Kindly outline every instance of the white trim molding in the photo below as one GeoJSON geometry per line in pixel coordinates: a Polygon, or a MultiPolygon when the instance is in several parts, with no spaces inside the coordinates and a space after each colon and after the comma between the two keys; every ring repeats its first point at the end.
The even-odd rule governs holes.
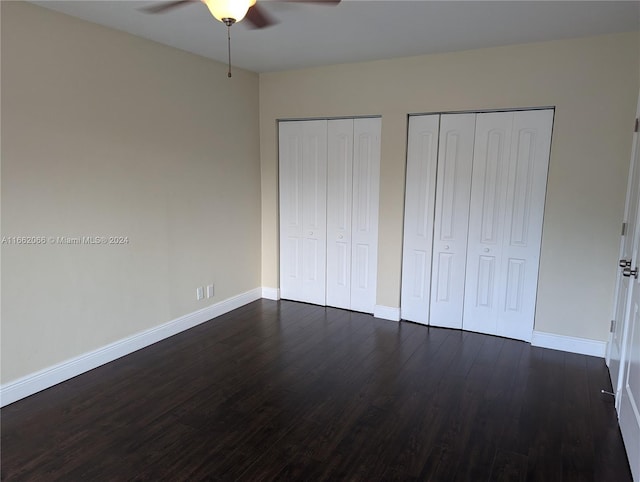
{"type": "Polygon", "coordinates": [[[277,301],[280,300],[280,292],[279,288],[262,287],[262,298],[273,300],[277,301]]]}
{"type": "Polygon", "coordinates": [[[606,351],[606,342],[589,339],[566,336],[543,332],[534,331],[531,343],[532,346],[547,348],[568,352],[604,358],[606,351]]]}
{"type": "Polygon", "coordinates": [[[0,386],[0,407],[4,406],[48,388],[143,348],[224,314],[261,298],[262,292],[261,288],[257,288],[207,307],[120,340],[92,351],[0,386]]]}
{"type": "Polygon", "coordinates": [[[374,310],[373,317],[383,319],[394,321],[400,321],[400,308],[395,307],[391,307],[380,305],[375,305],[374,310]]]}

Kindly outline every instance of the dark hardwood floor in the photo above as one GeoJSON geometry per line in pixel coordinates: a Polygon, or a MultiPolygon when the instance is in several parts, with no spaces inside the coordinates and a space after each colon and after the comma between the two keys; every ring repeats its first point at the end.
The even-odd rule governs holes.
{"type": "Polygon", "coordinates": [[[298,303],[261,300],[1,409],[1,480],[51,481],[152,480],[272,480],[559,481],[625,482],[631,479],[612,400],[600,394],[601,388],[612,389],[603,359],[531,347],[528,343],[472,333],[375,319],[368,315],[298,303]]]}

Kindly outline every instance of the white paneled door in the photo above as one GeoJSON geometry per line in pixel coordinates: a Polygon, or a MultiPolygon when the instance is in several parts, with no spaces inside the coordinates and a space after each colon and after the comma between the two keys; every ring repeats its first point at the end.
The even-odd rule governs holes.
{"type": "Polygon", "coordinates": [[[469,209],[476,114],[451,114],[441,116],[440,124],[433,239],[433,255],[431,275],[431,293],[429,309],[430,325],[462,329],[469,214],[469,209]]]}
{"type": "MultiPolygon", "coordinates": [[[[634,133],[633,137],[632,152],[628,180],[624,220],[624,229],[621,235],[621,243],[619,261],[619,268],[616,281],[615,300],[613,312],[611,336],[608,344],[607,359],[613,389],[618,401],[621,388],[621,361],[624,354],[624,344],[623,337],[626,327],[628,306],[628,297],[633,286],[628,277],[623,276],[623,269],[631,268],[634,237],[637,219],[640,184],[640,133],[634,133]]],[[[637,117],[640,117],[640,95],[637,110],[637,117]]]]}
{"type": "Polygon", "coordinates": [[[634,482],[640,482],[640,281],[639,277],[640,255],[640,138],[637,125],[640,114],[640,95],[637,110],[636,127],[633,139],[625,212],[626,227],[622,233],[620,256],[614,310],[614,325],[609,342],[607,357],[612,384],[615,394],[615,404],[634,482]]]}
{"type": "Polygon", "coordinates": [[[324,305],[325,301],[326,266],[326,228],[327,120],[290,123],[281,123],[279,131],[280,159],[280,280],[281,296],[284,298],[324,305]]]}
{"type": "Polygon", "coordinates": [[[373,313],[376,302],[378,246],[379,195],[380,171],[380,150],[381,118],[363,118],[354,120],[353,177],[351,248],[352,252],[351,261],[351,295],[350,306],[352,310],[373,313]]]}
{"type": "Polygon", "coordinates": [[[434,211],[440,115],[411,116],[409,123],[405,200],[405,213],[402,270],[401,307],[402,319],[424,324],[429,323],[429,313],[433,232],[433,215],[434,211]]]}
{"type": "Polygon", "coordinates": [[[474,155],[464,312],[464,329],[529,341],[532,337],[537,289],[539,261],[553,114],[552,110],[538,110],[479,114],[476,123],[476,140],[474,155]]]}
{"type": "Polygon", "coordinates": [[[464,328],[468,330],[496,334],[499,308],[497,285],[502,284],[497,278],[501,273],[502,244],[511,140],[513,117],[513,113],[487,113],[477,117],[473,167],[473,185],[471,196],[466,285],[466,297],[464,303],[464,328]]]}
{"type": "Polygon", "coordinates": [[[412,321],[527,340],[532,339],[544,206],[553,117],[553,109],[470,114],[447,114],[410,117],[409,125],[402,289],[401,295],[402,317],[412,321]],[[439,138],[438,147],[433,144],[434,138],[439,138]]]}
{"type": "Polygon", "coordinates": [[[293,121],[279,123],[280,153],[280,273],[282,298],[308,302],[373,313],[376,293],[380,151],[381,118],[362,118],[313,121],[293,121]]]}
{"type": "Polygon", "coordinates": [[[328,183],[327,216],[327,305],[347,309],[351,308],[351,269],[353,173],[353,119],[343,119],[329,121],[328,128],[328,183]]]}
{"type": "Polygon", "coordinates": [[[621,385],[616,401],[619,417],[619,423],[634,481],[640,482],[640,279],[638,275],[640,263],[640,219],[636,218],[633,247],[631,259],[632,265],[624,270],[624,276],[629,278],[630,282],[628,309],[624,333],[622,338],[624,346],[621,362],[621,385]]]}

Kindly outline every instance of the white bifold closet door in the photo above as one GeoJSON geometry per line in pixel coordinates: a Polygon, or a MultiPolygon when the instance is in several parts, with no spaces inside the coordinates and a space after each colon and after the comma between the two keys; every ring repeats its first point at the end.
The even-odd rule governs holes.
{"type": "Polygon", "coordinates": [[[553,114],[552,110],[412,116],[409,123],[402,285],[401,298],[402,318],[431,325],[463,329],[527,340],[532,337],[546,184],[553,114]]]}
{"type": "Polygon", "coordinates": [[[430,318],[430,325],[452,328],[462,328],[468,227],[469,223],[469,209],[475,122],[476,114],[447,114],[440,117],[439,149],[435,196],[435,210],[433,240],[433,256],[431,277],[430,318]]]}
{"type": "Polygon", "coordinates": [[[326,305],[373,313],[376,299],[379,194],[380,133],[381,123],[379,118],[328,120],[328,186],[327,213],[327,282],[326,305]]]}
{"type": "Polygon", "coordinates": [[[306,121],[304,122],[284,122],[279,125],[280,164],[279,177],[280,207],[280,290],[283,298],[325,305],[326,263],[327,128],[326,121],[306,121]]]}
{"type": "Polygon", "coordinates": [[[405,205],[405,213],[402,268],[401,303],[401,318],[407,320],[424,324],[429,324],[429,310],[431,287],[431,266],[433,243],[433,218],[435,199],[436,173],[438,150],[439,115],[410,116],[408,137],[405,205]]]}
{"type": "Polygon", "coordinates": [[[352,119],[332,120],[328,125],[328,169],[327,230],[327,294],[326,305],[349,309],[351,305],[351,271],[352,232],[353,164],[353,141],[354,127],[352,119]]]}
{"type": "Polygon", "coordinates": [[[282,298],[296,300],[372,313],[375,306],[377,270],[378,208],[381,118],[363,118],[310,121],[288,121],[279,123],[280,180],[280,285],[282,298]]]}
{"type": "Polygon", "coordinates": [[[409,136],[406,184],[405,216],[401,303],[403,319],[420,323],[461,329],[462,325],[469,203],[472,167],[475,120],[476,113],[412,116],[409,123],[409,136]]]}
{"type": "Polygon", "coordinates": [[[477,114],[472,182],[463,329],[530,341],[533,332],[542,228],[553,115],[551,110],[477,114]]]}

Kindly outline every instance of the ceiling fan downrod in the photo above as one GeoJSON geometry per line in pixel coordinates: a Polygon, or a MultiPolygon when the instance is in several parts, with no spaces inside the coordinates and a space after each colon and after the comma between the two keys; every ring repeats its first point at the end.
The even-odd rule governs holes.
{"type": "Polygon", "coordinates": [[[236,22],[236,20],[232,18],[223,18],[222,20],[225,24],[227,26],[228,36],[228,78],[232,78],[231,67],[231,57],[230,36],[230,29],[232,25],[236,22]]]}

